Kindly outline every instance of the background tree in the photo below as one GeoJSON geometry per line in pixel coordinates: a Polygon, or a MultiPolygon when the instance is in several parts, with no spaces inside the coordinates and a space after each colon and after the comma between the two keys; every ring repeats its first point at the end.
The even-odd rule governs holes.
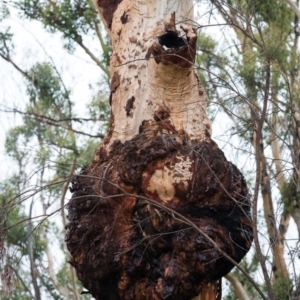
{"type": "MultiPolygon", "coordinates": [[[[275,3],[270,1],[201,1],[195,20],[199,29],[197,67],[202,81],[208,94],[209,104],[208,110],[215,128],[213,137],[236,165],[241,168],[253,193],[254,218],[257,222],[256,248],[242,263],[243,268],[255,279],[268,298],[290,299],[299,295],[299,249],[297,244],[290,240],[298,241],[299,219],[299,119],[299,45],[298,11],[296,2],[280,0],[275,3]],[[292,229],[286,232],[290,224],[292,229]]],[[[28,87],[28,105],[23,109],[7,105],[1,107],[3,112],[23,115],[21,125],[8,131],[7,150],[16,163],[16,175],[3,181],[1,192],[1,215],[5,221],[3,225],[6,234],[3,243],[7,250],[3,282],[9,285],[13,276],[16,286],[7,299],[33,299],[38,292],[31,284],[33,274],[51,274],[46,257],[47,242],[51,245],[56,238],[62,236],[62,226],[57,226],[59,218],[51,225],[34,218],[32,226],[26,221],[30,215],[30,205],[49,201],[52,205],[47,211],[52,213],[66,201],[60,197],[68,186],[62,182],[72,174],[72,162],[76,159],[75,170],[79,170],[88,162],[99,141],[83,136],[81,132],[99,136],[104,134],[104,130],[82,130],[83,126],[77,126],[79,120],[87,127],[88,121],[101,126],[107,117],[107,107],[97,100],[91,102],[91,115],[79,118],[66,103],[74,103],[73,86],[67,84],[65,89],[61,81],[64,75],[53,61],[33,63],[29,68],[25,61],[18,60],[18,47],[13,48],[13,31],[2,26],[0,55],[26,78],[23,83],[28,87]],[[44,87],[33,82],[35,71],[50,77],[54,88],[44,87]],[[34,228],[33,240],[28,239],[27,229],[34,228]],[[46,242],[40,237],[45,224],[46,242]],[[83,153],[88,141],[90,145],[87,156],[83,153]],[[31,196],[43,188],[43,195],[31,196]],[[33,256],[35,264],[29,264],[33,256]]],[[[18,12],[23,19],[37,20],[55,35],[61,35],[67,50],[75,53],[79,47],[98,65],[84,49],[88,49],[101,62],[107,65],[110,55],[107,49],[105,59],[100,57],[85,40],[89,36],[99,34],[106,45],[103,31],[87,24],[100,24],[91,2],[63,1],[10,1],[10,3],[2,2],[2,24],[12,19],[6,12],[18,12]],[[84,19],[89,11],[94,17],[94,22],[84,19]],[[85,7],[84,13],[80,13],[80,7],[85,7]]],[[[226,299],[261,299],[253,286],[240,271],[236,270],[227,277],[232,285],[226,299]]],[[[61,270],[53,268],[60,284],[68,288],[68,293],[77,294],[70,268],[66,265],[61,270]]],[[[37,285],[40,289],[42,298],[52,293],[63,299],[64,295],[53,285],[47,287],[46,283],[52,282],[37,275],[37,285]]]]}
{"type": "MultiPolygon", "coordinates": [[[[73,270],[66,262],[69,258],[62,239],[66,220],[64,208],[70,179],[76,170],[80,169],[91,158],[98,141],[102,137],[108,122],[109,113],[107,99],[104,94],[98,93],[86,103],[88,115],[77,116],[74,112],[74,86],[67,87],[65,76],[44,47],[38,43],[38,47],[46,54],[47,62],[33,62],[29,69],[23,61],[18,61],[18,53],[14,46],[13,34],[11,29],[7,27],[1,33],[0,57],[10,64],[23,78],[28,102],[24,105],[12,106],[6,99],[1,108],[3,112],[20,116],[19,125],[8,130],[5,145],[6,152],[16,163],[15,173],[3,182],[1,196],[1,225],[6,233],[1,245],[7,254],[2,256],[3,265],[1,266],[2,280],[1,299],[71,299],[80,299],[80,289],[73,270]],[[7,295],[5,288],[12,291],[7,295]],[[53,219],[49,218],[54,214],[58,215],[53,219]],[[53,252],[53,248],[61,250],[53,252]]],[[[2,4],[2,23],[10,19],[10,12],[19,14],[20,18],[39,21],[51,34],[61,34],[66,49],[70,55],[76,54],[76,44],[80,45],[91,59],[104,71],[102,86],[105,91],[108,80],[107,71],[110,47],[106,37],[100,33],[100,25],[95,11],[90,2],[78,4],[67,1],[53,3],[37,1],[16,1],[9,4],[2,4]],[[87,34],[92,27],[95,43],[104,48],[100,58],[86,47],[82,33],[87,34]],[[53,19],[57,16],[57,24],[53,19]]]]}

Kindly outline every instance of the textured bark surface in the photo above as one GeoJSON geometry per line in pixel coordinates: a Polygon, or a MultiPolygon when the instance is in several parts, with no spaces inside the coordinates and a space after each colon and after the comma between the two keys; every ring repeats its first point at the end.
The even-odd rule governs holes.
{"type": "Polygon", "coordinates": [[[167,299],[182,300],[192,299],[200,293],[199,300],[220,299],[219,279],[230,271],[233,267],[203,235],[181,219],[178,213],[192,222],[238,263],[250,248],[252,240],[252,231],[249,194],[244,178],[235,166],[227,161],[223,153],[210,138],[211,126],[205,110],[207,100],[205,92],[193,68],[196,51],[196,31],[190,25],[193,21],[193,0],[174,1],[164,0],[127,0],[117,1],[95,0],[98,10],[112,40],[113,52],[111,63],[111,92],[112,120],[110,129],[102,144],[96,152],[93,163],[88,166],[73,180],[71,189],[73,196],[68,206],[69,211],[66,240],[71,256],[71,263],[75,268],[79,279],[96,299],[153,300],[167,299]]]}
{"type": "Polygon", "coordinates": [[[250,248],[252,237],[248,191],[243,177],[234,165],[227,161],[222,152],[213,142],[189,142],[178,136],[172,136],[170,130],[163,121],[152,125],[146,123],[138,136],[132,140],[124,143],[116,142],[111,153],[101,155],[101,159],[84,169],[80,175],[75,178],[72,184],[73,197],[68,207],[69,215],[68,233],[66,240],[72,256],[71,263],[76,269],[78,277],[92,294],[97,299],[191,299],[199,293],[202,284],[215,280],[228,273],[233,267],[204,237],[167,210],[170,207],[188,218],[215,241],[223,251],[239,262],[250,248]],[[166,211],[148,203],[147,197],[166,207],[166,211]],[[146,134],[151,131],[151,138],[146,134]]]}
{"type": "Polygon", "coordinates": [[[192,0],[171,1],[167,0],[114,0],[110,6],[107,0],[94,0],[102,20],[105,24],[112,42],[113,52],[110,62],[111,86],[111,94],[110,98],[113,116],[113,120],[110,133],[105,140],[106,148],[109,152],[114,141],[119,140],[123,143],[131,139],[139,133],[139,128],[145,120],[154,120],[157,111],[163,109],[168,112],[168,119],[177,131],[183,131],[192,140],[203,140],[212,133],[210,122],[205,112],[207,97],[202,85],[193,69],[196,51],[196,32],[193,28],[193,8],[194,4],[192,0]]]}

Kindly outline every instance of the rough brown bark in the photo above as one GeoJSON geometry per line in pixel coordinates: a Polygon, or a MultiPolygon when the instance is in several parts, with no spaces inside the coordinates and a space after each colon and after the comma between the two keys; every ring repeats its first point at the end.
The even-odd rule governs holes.
{"type": "Polygon", "coordinates": [[[71,264],[75,267],[79,278],[96,299],[191,299],[199,293],[202,285],[226,274],[234,267],[215,250],[201,235],[167,211],[170,207],[187,217],[196,224],[218,244],[220,248],[231,256],[238,263],[250,247],[252,239],[251,224],[249,217],[249,195],[243,176],[224,156],[214,143],[193,142],[185,141],[177,142],[170,132],[166,133],[165,124],[158,122],[155,130],[150,138],[146,134],[152,127],[145,126],[136,138],[123,144],[116,142],[113,153],[101,155],[101,159],[87,167],[73,182],[73,197],[69,205],[69,219],[67,241],[68,248],[72,255],[71,264]],[[171,173],[175,173],[174,185],[168,189],[163,182],[163,178],[171,173]],[[180,170],[179,166],[183,159],[191,162],[189,170],[180,170]],[[166,210],[150,205],[147,200],[148,197],[165,206],[166,210]],[[150,183],[153,173],[157,173],[155,191],[150,183]],[[193,175],[182,181],[185,171],[189,171],[193,175]]]}
{"type": "MultiPolygon", "coordinates": [[[[216,288],[218,280],[234,268],[208,240],[179,217],[177,212],[187,218],[218,244],[219,248],[239,263],[250,247],[252,240],[252,230],[249,193],[243,176],[235,166],[227,161],[223,153],[210,138],[210,124],[205,113],[206,95],[192,68],[196,49],[196,32],[191,26],[181,25],[186,36],[182,39],[176,26],[174,12],[166,23],[159,20],[157,27],[149,31],[160,33],[147,40],[147,48],[131,35],[131,30],[138,30],[139,17],[147,6],[145,0],[138,0],[135,7],[130,0],[114,1],[112,7],[105,0],[97,1],[98,9],[112,37],[114,53],[111,61],[121,65],[117,68],[115,63],[111,67],[112,80],[111,85],[112,125],[103,143],[96,152],[94,161],[73,180],[71,189],[73,195],[68,207],[69,211],[66,240],[71,256],[70,264],[75,267],[78,277],[96,299],[156,300],[163,299],[189,300],[201,293],[201,300],[220,297],[220,288],[216,288]],[[139,45],[141,60],[123,66],[120,61],[121,52],[128,37],[130,42],[124,53],[129,55],[139,45]],[[127,26],[118,27],[121,23],[127,26]]],[[[156,9],[167,10],[169,1],[149,1],[156,4],[156,9]]],[[[184,0],[189,6],[193,1],[184,0]]],[[[183,4],[182,9],[188,10],[183,4]]]]}

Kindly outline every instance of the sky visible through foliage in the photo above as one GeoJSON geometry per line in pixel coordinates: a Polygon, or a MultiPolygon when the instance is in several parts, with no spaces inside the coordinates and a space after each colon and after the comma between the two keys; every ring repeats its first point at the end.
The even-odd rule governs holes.
{"type": "MultiPolygon", "coordinates": [[[[80,171],[91,159],[109,124],[109,89],[108,78],[99,65],[103,63],[108,73],[108,58],[103,56],[103,49],[95,32],[80,23],[83,19],[94,26],[94,19],[100,22],[95,12],[79,19],[75,27],[83,38],[83,43],[98,60],[94,59],[75,41],[70,38],[71,32],[55,29],[44,20],[26,15],[18,5],[33,5],[34,1],[0,1],[1,10],[8,8],[11,14],[0,20],[1,28],[9,28],[14,37],[10,55],[16,65],[29,74],[39,74],[52,84],[44,95],[41,86],[32,86],[24,75],[5,59],[0,58],[0,156],[1,174],[0,209],[10,199],[16,199],[5,218],[9,225],[47,213],[50,218],[38,218],[31,223],[25,222],[12,233],[8,242],[8,257],[5,263],[18,267],[21,272],[14,274],[16,291],[9,296],[4,296],[4,288],[0,284],[0,298],[5,300],[12,299],[30,300],[35,287],[30,286],[29,291],[24,287],[31,284],[30,257],[35,259],[40,274],[45,273],[45,278],[38,278],[42,299],[65,299],[68,294],[77,299],[82,288],[67,264],[68,259],[63,241],[65,215],[60,209],[61,203],[66,204],[71,195],[63,182],[68,176],[80,171]],[[35,228],[32,243],[36,249],[31,256],[26,232],[31,225],[35,228]],[[53,251],[53,275],[49,268],[47,252],[48,247],[53,251]],[[40,188],[61,181],[59,186],[47,188],[40,193],[40,188]],[[25,240],[19,243],[12,238],[14,234],[25,240]],[[46,118],[34,118],[39,110],[46,118]],[[60,199],[65,190],[65,199],[60,199]],[[54,126],[51,120],[58,120],[54,126]]],[[[254,123],[250,110],[256,105],[262,109],[265,84],[265,59],[262,49],[253,40],[240,36],[229,23],[226,13],[217,5],[223,1],[197,1],[195,18],[199,34],[199,55],[196,62],[200,77],[206,87],[209,98],[208,112],[212,122],[213,138],[224,152],[227,158],[241,169],[253,194],[255,189],[257,162],[252,142],[254,123]]],[[[300,101],[294,94],[299,94],[299,87],[291,85],[299,67],[299,43],[293,48],[293,37],[294,16],[285,1],[281,0],[275,6],[260,5],[252,1],[225,1],[227,5],[237,8],[249,17],[257,41],[263,40],[271,49],[266,49],[272,53],[271,99],[268,105],[268,114],[262,128],[264,143],[263,153],[266,158],[275,216],[276,228],[281,224],[281,215],[289,215],[295,211],[289,191],[294,191],[293,186],[299,186],[299,179],[292,180],[294,164],[291,160],[295,130],[291,124],[293,107],[300,106],[300,101]],[[281,152],[280,160],[284,167],[285,181],[281,186],[276,177],[276,158],[273,151],[274,127],[270,125],[275,114],[279,125],[275,133],[279,138],[281,152]],[[254,9],[247,11],[245,2],[254,9]],[[279,19],[271,17],[277,14],[279,19]]],[[[300,269],[298,229],[292,217],[285,238],[284,255],[292,284],[287,286],[295,292],[300,269]]],[[[258,223],[260,244],[267,261],[267,268],[272,278],[272,253],[269,241],[269,234],[264,215],[263,195],[260,190],[257,198],[258,206],[258,223]]],[[[259,284],[262,290],[267,293],[264,276],[253,247],[242,265],[259,284]]],[[[256,293],[238,271],[233,272],[253,299],[258,299],[256,293]]],[[[224,280],[225,300],[236,299],[228,282],[224,280]]],[[[282,282],[277,279],[272,284],[280,299],[285,299],[279,291],[282,282]]],[[[110,47],[102,25],[98,24],[105,46],[110,47]]],[[[69,18],[78,19],[71,12],[69,18]]],[[[89,7],[91,1],[82,1],[89,7]]],[[[300,196],[296,187],[295,198],[300,196]]],[[[79,299],[90,299],[87,295],[79,299]]],[[[0,54],[4,47],[0,44],[0,54]]],[[[69,3],[64,0],[56,3],[69,3]]]]}

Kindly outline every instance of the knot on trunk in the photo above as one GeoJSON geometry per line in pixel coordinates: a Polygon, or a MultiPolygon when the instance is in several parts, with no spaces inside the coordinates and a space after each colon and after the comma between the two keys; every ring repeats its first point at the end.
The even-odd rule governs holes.
{"type": "Polygon", "coordinates": [[[68,206],[69,211],[66,240],[68,248],[72,256],[70,263],[75,267],[78,277],[96,299],[191,299],[199,293],[202,284],[218,279],[228,273],[233,267],[211,243],[198,231],[192,228],[190,224],[180,218],[179,214],[192,222],[218,244],[219,248],[238,262],[242,259],[249,249],[252,241],[252,229],[250,217],[250,198],[244,178],[237,168],[226,159],[223,153],[212,141],[204,142],[187,142],[170,135],[165,128],[155,132],[152,137],[141,132],[137,137],[124,143],[115,142],[110,153],[101,155],[100,160],[88,166],[72,182],[73,197],[68,206]]]}

